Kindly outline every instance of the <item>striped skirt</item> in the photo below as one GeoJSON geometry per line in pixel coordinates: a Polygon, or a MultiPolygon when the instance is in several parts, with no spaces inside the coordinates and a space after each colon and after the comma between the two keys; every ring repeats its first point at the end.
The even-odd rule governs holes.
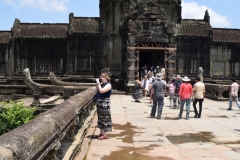
{"type": "Polygon", "coordinates": [[[112,123],[110,107],[110,99],[108,98],[104,98],[106,99],[99,98],[101,99],[97,99],[96,105],[97,105],[98,124],[99,125],[97,125],[99,129],[103,129],[105,133],[106,132],[111,132],[112,130],[112,123]]]}

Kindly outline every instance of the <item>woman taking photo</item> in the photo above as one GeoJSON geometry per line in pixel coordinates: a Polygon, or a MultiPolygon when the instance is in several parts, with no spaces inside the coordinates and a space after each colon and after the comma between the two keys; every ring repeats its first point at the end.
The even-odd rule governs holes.
{"type": "Polygon", "coordinates": [[[111,132],[112,130],[112,124],[110,108],[110,99],[112,88],[112,87],[110,83],[110,79],[108,75],[104,73],[103,72],[100,76],[100,80],[98,79],[96,79],[97,84],[97,88],[98,96],[96,104],[97,106],[98,123],[97,127],[100,129],[100,133],[98,139],[101,140],[106,139],[107,137],[107,132],[111,132]],[[101,84],[100,82],[101,80],[101,84]]]}

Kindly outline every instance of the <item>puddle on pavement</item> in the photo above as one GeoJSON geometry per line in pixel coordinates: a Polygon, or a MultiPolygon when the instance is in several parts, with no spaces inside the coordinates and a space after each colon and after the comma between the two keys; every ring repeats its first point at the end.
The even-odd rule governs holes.
{"type": "Polygon", "coordinates": [[[236,114],[240,114],[240,113],[234,113],[236,114]]]}
{"type": "Polygon", "coordinates": [[[121,130],[121,132],[117,134],[113,134],[109,133],[108,136],[108,137],[113,138],[118,137],[115,139],[122,139],[122,142],[129,143],[133,143],[133,141],[132,136],[137,133],[144,133],[142,132],[138,132],[133,129],[143,129],[145,128],[140,128],[136,126],[130,125],[132,124],[128,122],[127,124],[123,125],[117,124],[113,124],[113,129],[116,130],[121,130]]]}
{"type": "Polygon", "coordinates": [[[167,139],[173,144],[191,143],[198,142],[212,142],[216,144],[217,145],[235,144],[240,144],[240,140],[230,141],[223,141],[222,139],[218,140],[212,133],[213,132],[201,132],[197,134],[190,133],[186,133],[181,135],[175,136],[166,136],[167,139]]]}
{"type": "Polygon", "coordinates": [[[190,133],[186,133],[182,135],[172,136],[166,136],[167,139],[173,144],[192,143],[190,142],[213,142],[209,139],[214,138],[214,137],[211,132],[201,132],[197,134],[190,133]]]}
{"type": "Polygon", "coordinates": [[[148,153],[150,149],[151,150],[154,150],[153,146],[154,147],[158,147],[158,145],[149,145],[148,147],[132,148],[134,147],[127,148],[123,148],[123,149],[119,151],[115,151],[111,152],[111,154],[107,156],[102,157],[102,160],[114,160],[112,159],[121,160],[174,160],[173,158],[164,156],[159,156],[155,157],[147,155],[142,154],[144,153],[148,153]]]}
{"type": "Polygon", "coordinates": [[[223,116],[207,116],[210,118],[229,118],[225,115],[221,115],[223,116]]]}

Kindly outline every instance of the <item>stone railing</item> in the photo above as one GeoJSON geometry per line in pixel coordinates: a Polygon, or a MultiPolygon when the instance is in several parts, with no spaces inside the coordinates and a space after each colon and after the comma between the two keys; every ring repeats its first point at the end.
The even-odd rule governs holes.
{"type": "Polygon", "coordinates": [[[221,101],[225,100],[229,100],[229,90],[230,85],[217,84],[205,83],[205,97],[211,99],[221,101]]]}
{"type": "Polygon", "coordinates": [[[75,129],[79,129],[94,108],[92,98],[96,91],[96,87],[89,87],[88,89],[80,93],[73,96],[67,100],[51,109],[45,112],[36,118],[25,124],[1,136],[0,137],[0,159],[9,160],[41,160],[39,159],[50,160],[57,159],[57,150],[61,147],[61,142],[64,138],[64,140],[73,141],[75,133],[74,134],[75,129]]]}

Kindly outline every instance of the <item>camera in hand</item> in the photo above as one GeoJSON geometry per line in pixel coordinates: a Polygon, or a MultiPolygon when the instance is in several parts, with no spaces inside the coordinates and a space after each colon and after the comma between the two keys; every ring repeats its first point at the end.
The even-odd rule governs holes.
{"type": "Polygon", "coordinates": [[[100,77],[99,80],[100,84],[102,81],[102,79],[100,77]]]}

